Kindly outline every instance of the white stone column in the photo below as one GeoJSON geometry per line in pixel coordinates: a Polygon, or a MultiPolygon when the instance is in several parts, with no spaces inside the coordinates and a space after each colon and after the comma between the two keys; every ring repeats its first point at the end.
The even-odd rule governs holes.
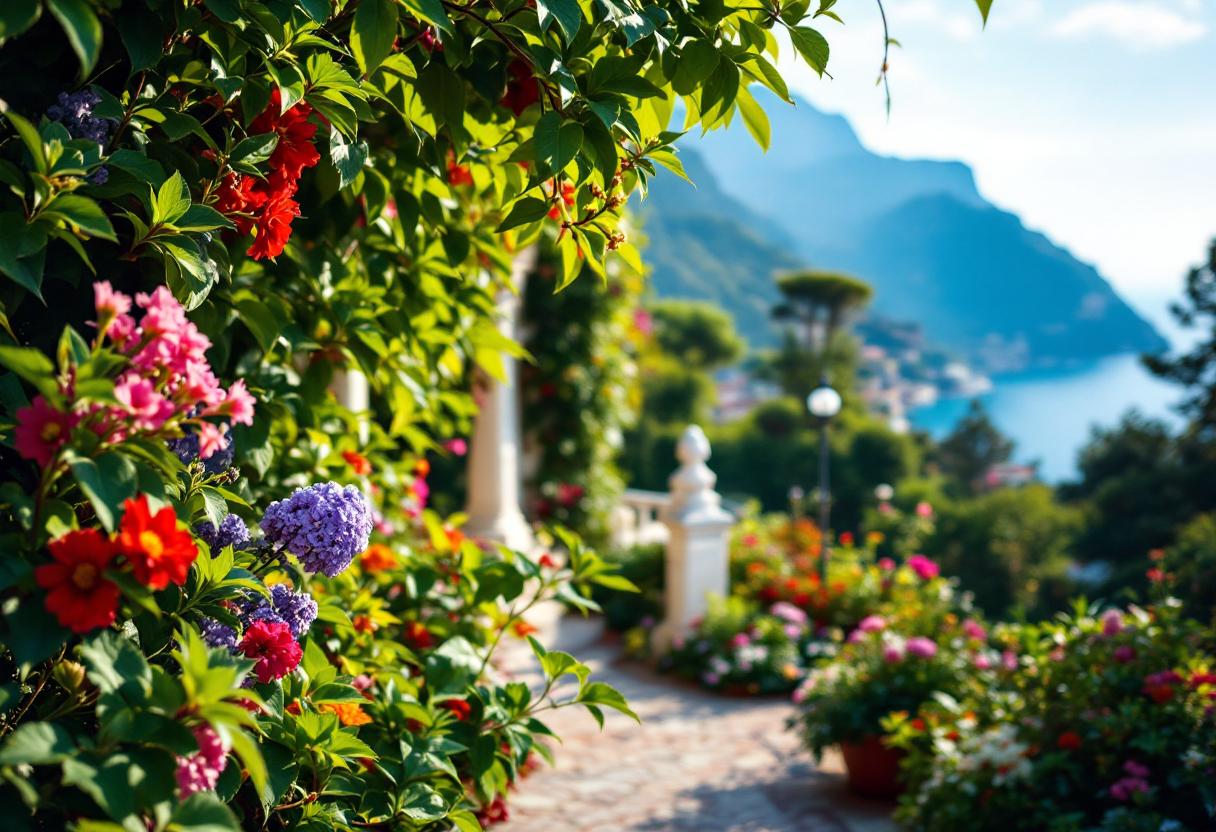
{"type": "Polygon", "coordinates": [[[353,369],[347,370],[335,370],[329,389],[340,404],[359,416],[359,438],[360,446],[367,443],[369,435],[367,417],[370,407],[370,392],[367,378],[361,371],[353,369]]]}
{"type": "MultiPolygon", "coordinates": [[[[535,540],[520,507],[521,483],[520,464],[521,440],[517,358],[503,354],[502,359],[506,383],[489,378],[471,439],[467,467],[468,488],[465,533],[471,537],[500,543],[516,550],[529,551],[535,547],[535,540]]],[[[525,278],[535,264],[536,252],[533,246],[516,255],[511,278],[516,291],[501,290],[496,300],[500,312],[499,329],[508,338],[516,339],[525,278]]]]}
{"type": "Polygon", "coordinates": [[[676,455],[681,464],[669,479],[671,503],[660,518],[671,531],[666,550],[666,605],[664,621],[654,631],[654,646],[661,653],[668,649],[674,636],[689,627],[695,619],[706,614],[709,594],[729,595],[729,534],[736,518],[720,506],[721,498],[714,489],[716,475],[705,465],[712,452],[707,439],[700,426],[692,425],[686,429],[677,447],[676,455]]]}

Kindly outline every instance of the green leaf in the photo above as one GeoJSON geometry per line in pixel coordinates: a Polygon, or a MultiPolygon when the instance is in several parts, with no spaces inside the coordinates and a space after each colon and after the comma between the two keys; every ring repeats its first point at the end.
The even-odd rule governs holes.
{"type": "Polygon", "coordinates": [[[234,162],[245,162],[249,164],[258,164],[269,159],[278,143],[279,137],[277,131],[246,138],[237,144],[229,159],[234,162]]]}
{"type": "Polygon", "coordinates": [[[80,489],[89,499],[98,518],[109,533],[116,529],[121,512],[122,502],[135,496],[137,491],[137,470],[129,458],[116,452],[105,452],[95,459],[77,458],[69,464],[80,489]]]}
{"type": "Polygon", "coordinates": [[[817,31],[809,27],[790,27],[789,32],[791,40],[796,50],[821,77],[826,69],[829,57],[829,46],[827,40],[817,31]]]}
{"type": "Polygon", "coordinates": [[[993,2],[993,0],[976,0],[976,3],[980,11],[985,25],[993,2]]]}
{"type": "Polygon", "coordinates": [[[187,185],[180,172],[175,172],[173,176],[166,180],[153,197],[153,207],[152,224],[172,223],[184,216],[192,204],[190,193],[187,185]]]}
{"type": "Polygon", "coordinates": [[[49,164],[46,157],[42,139],[38,132],[31,123],[11,109],[7,109],[4,114],[13,127],[17,131],[31,156],[37,172],[46,175],[49,170],[49,164]]]}
{"type": "Polygon", "coordinates": [[[547,216],[550,209],[550,203],[535,197],[526,197],[517,201],[508,215],[496,229],[496,233],[501,233],[519,226],[540,220],[547,216]]]}
{"type": "Polygon", "coordinates": [[[74,229],[94,237],[113,241],[117,239],[109,219],[96,201],[80,195],[61,193],[50,202],[42,216],[62,219],[74,229]]]}
{"type": "Polygon", "coordinates": [[[748,130],[764,151],[769,150],[771,139],[771,130],[768,118],[764,110],[745,87],[740,87],[736,100],[741,114],[748,130]]]}
{"type": "Polygon", "coordinates": [[[210,206],[198,204],[192,204],[182,216],[171,225],[179,231],[194,232],[208,231],[218,228],[235,229],[235,225],[227,218],[210,206]]]}
{"type": "Polygon", "coordinates": [[[60,762],[74,755],[77,751],[75,744],[65,730],[54,723],[42,722],[29,722],[19,726],[0,749],[0,765],[10,765],[29,764],[34,765],[60,762]]]}
{"type": "Polygon", "coordinates": [[[361,0],[355,13],[350,42],[351,49],[364,75],[370,75],[392,52],[393,45],[398,33],[398,16],[396,4],[390,0],[361,0]]]}
{"type": "Polygon", "coordinates": [[[40,386],[49,381],[53,383],[53,379],[56,371],[51,359],[38,349],[32,348],[8,346],[0,346],[0,364],[15,372],[18,376],[36,386],[40,386]]]}
{"type": "Polygon", "coordinates": [[[46,228],[42,223],[27,224],[24,215],[18,211],[0,213],[0,271],[41,300],[41,287],[43,276],[47,239],[46,228]]]}
{"type": "Polygon", "coordinates": [[[547,30],[554,21],[558,23],[568,43],[572,41],[579,29],[583,16],[577,0],[537,0],[536,6],[542,31],[547,30]]]}
{"type": "Polygon", "coordinates": [[[562,171],[574,158],[583,143],[583,125],[573,121],[563,123],[560,115],[555,111],[549,110],[539,120],[535,128],[534,141],[538,161],[543,162],[554,176],[562,171]]]}
{"type": "Polygon", "coordinates": [[[74,51],[80,59],[81,65],[79,77],[83,79],[91,73],[99,55],[102,39],[102,28],[97,16],[91,5],[85,0],[46,0],[46,5],[62,26],[74,51]]]}
{"type": "Polygon", "coordinates": [[[47,611],[38,597],[34,596],[5,617],[9,632],[4,639],[18,665],[29,666],[56,654],[71,637],[70,631],[60,625],[56,617],[47,611]]]}
{"type": "Polygon", "coordinates": [[[330,149],[331,159],[340,176],[340,188],[346,188],[355,180],[368,158],[369,152],[368,145],[364,140],[354,144],[348,144],[340,131],[333,130],[330,137],[330,149]]]}
{"type": "Polygon", "coordinates": [[[666,148],[662,148],[649,152],[646,157],[671,171],[687,181],[691,182],[684,170],[682,163],[673,150],[666,148]]]}
{"type": "Polygon", "coordinates": [[[17,35],[24,31],[34,24],[40,16],[41,10],[40,0],[5,0],[0,5],[0,41],[17,35]]]}
{"type": "Polygon", "coordinates": [[[241,832],[241,826],[232,812],[212,791],[201,791],[191,795],[178,806],[171,816],[167,832],[241,832]]]}
{"type": "Polygon", "coordinates": [[[404,0],[405,6],[417,16],[435,26],[441,30],[450,34],[454,33],[454,27],[448,14],[439,0],[404,0]]]}
{"type": "Polygon", "coordinates": [[[146,9],[140,10],[128,7],[117,20],[119,33],[131,59],[131,72],[136,73],[154,67],[163,55],[165,37],[160,18],[146,9]]]}
{"type": "Polygon", "coordinates": [[[632,718],[640,723],[640,718],[628,707],[628,703],[622,695],[608,684],[601,682],[593,682],[584,686],[575,701],[584,704],[602,706],[612,708],[632,718]]]}
{"type": "Polygon", "coordinates": [[[280,328],[278,322],[267,305],[252,297],[242,297],[236,304],[241,320],[255,337],[264,352],[269,352],[280,335],[280,328]]]}

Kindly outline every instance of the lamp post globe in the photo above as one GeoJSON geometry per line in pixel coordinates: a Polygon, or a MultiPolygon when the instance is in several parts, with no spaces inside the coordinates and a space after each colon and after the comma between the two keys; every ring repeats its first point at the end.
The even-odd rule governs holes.
{"type": "Polygon", "coordinates": [[[827,576],[827,564],[830,557],[830,538],[829,451],[828,432],[831,419],[839,413],[842,403],[839,393],[830,386],[825,376],[818,387],[807,396],[807,410],[820,421],[820,471],[819,494],[819,524],[821,536],[821,549],[819,563],[820,586],[826,586],[827,576]]]}

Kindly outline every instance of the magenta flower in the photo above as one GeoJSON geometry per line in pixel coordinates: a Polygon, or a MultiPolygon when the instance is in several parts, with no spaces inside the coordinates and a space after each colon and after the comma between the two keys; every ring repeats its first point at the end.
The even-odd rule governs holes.
{"type": "Polygon", "coordinates": [[[933,514],[932,506],[927,502],[922,501],[917,504],[915,510],[916,514],[921,517],[927,519],[932,518],[933,514]]]}
{"type": "Polygon", "coordinates": [[[114,291],[111,285],[107,280],[93,284],[97,317],[96,325],[100,337],[105,335],[114,321],[121,316],[125,317],[130,310],[132,301],[130,297],[122,293],[114,291]]]}
{"type": "Polygon", "coordinates": [[[107,329],[107,333],[113,344],[121,348],[125,348],[129,345],[138,344],[142,337],[142,332],[130,315],[123,314],[116,317],[107,329]]]}
{"type": "Polygon", "coordinates": [[[988,670],[991,666],[991,662],[985,654],[977,654],[973,661],[974,666],[979,670],[988,670]]]}
{"type": "Polygon", "coordinates": [[[792,624],[796,624],[801,625],[807,623],[807,614],[801,609],[787,602],[779,601],[770,607],[769,614],[782,619],[792,624]]]}
{"type": "Polygon", "coordinates": [[[265,684],[273,680],[281,678],[295,669],[298,665],[302,656],[302,650],[286,623],[256,620],[246,629],[239,649],[248,658],[258,659],[254,669],[260,683],[265,684]]]}
{"type": "Polygon", "coordinates": [[[214,789],[227,764],[227,752],[221,739],[217,733],[210,725],[205,724],[195,727],[192,731],[199,745],[200,751],[187,757],[177,757],[178,766],[176,774],[181,800],[201,791],[214,789]]]}
{"type": "Polygon", "coordinates": [[[1019,665],[1019,658],[1013,651],[1005,650],[1002,654],[1002,663],[1006,670],[1013,671],[1017,669],[1019,665]]]}
{"type": "Polygon", "coordinates": [[[1125,628],[1123,614],[1118,610],[1111,609],[1107,611],[1102,615],[1101,619],[1103,627],[1103,635],[1110,637],[1120,634],[1125,628]]]}
{"type": "Polygon", "coordinates": [[[203,415],[219,415],[228,416],[233,423],[252,425],[256,399],[247,390],[244,380],[237,380],[232,384],[221,402],[208,409],[203,415]]]}
{"type": "Polygon", "coordinates": [[[916,554],[909,558],[907,564],[922,580],[930,580],[937,577],[940,573],[940,568],[937,564],[920,554],[916,554]]]}
{"type": "Polygon", "coordinates": [[[217,452],[225,450],[228,446],[228,442],[224,432],[217,426],[209,422],[200,422],[198,427],[199,447],[199,457],[204,460],[208,459],[217,452]]]}
{"type": "Polygon", "coordinates": [[[923,658],[927,659],[935,657],[937,653],[937,646],[935,642],[929,638],[917,636],[912,638],[907,641],[906,648],[908,653],[919,658],[923,658]]]}
{"type": "Polygon", "coordinates": [[[750,636],[746,633],[741,632],[735,635],[731,640],[730,645],[735,648],[743,647],[748,645],[752,642],[750,636]]]}
{"type": "Polygon", "coordinates": [[[894,560],[885,556],[877,562],[879,568],[884,571],[892,571],[896,569],[896,564],[894,560]]]}
{"type": "Polygon", "coordinates": [[[883,653],[884,660],[889,663],[897,663],[902,661],[905,657],[905,644],[898,641],[889,642],[884,646],[883,653]]]}
{"type": "Polygon", "coordinates": [[[29,407],[19,408],[16,413],[17,424],[14,430],[14,443],[17,451],[24,457],[35,461],[42,467],[49,465],[69,439],[70,431],[79,423],[79,415],[70,412],[64,413],[51,406],[42,395],[37,395],[29,407]]]}
{"type": "Polygon", "coordinates": [[[987,637],[985,628],[973,619],[968,619],[963,622],[962,628],[969,638],[981,641],[985,641],[987,637]]]}
{"type": "Polygon", "coordinates": [[[1135,648],[1130,645],[1120,645],[1113,651],[1113,657],[1115,661],[1121,664],[1128,664],[1135,660],[1137,654],[1135,648]]]}
{"type": "Polygon", "coordinates": [[[869,615],[861,620],[858,626],[858,630],[865,633],[881,631],[887,627],[888,623],[885,618],[877,615],[869,615]]]}
{"type": "Polygon", "coordinates": [[[467,452],[467,444],[465,440],[461,438],[454,438],[445,442],[443,446],[447,451],[457,456],[464,456],[467,452]]]}

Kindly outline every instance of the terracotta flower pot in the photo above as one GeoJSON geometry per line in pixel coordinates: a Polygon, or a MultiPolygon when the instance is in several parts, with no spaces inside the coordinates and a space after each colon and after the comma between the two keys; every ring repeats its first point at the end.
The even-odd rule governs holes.
{"type": "Polygon", "coordinates": [[[882,799],[895,799],[904,789],[898,781],[899,764],[906,754],[902,749],[889,748],[883,745],[880,737],[869,737],[859,743],[841,742],[841,750],[848,773],[849,784],[852,791],[863,796],[882,799]]]}

